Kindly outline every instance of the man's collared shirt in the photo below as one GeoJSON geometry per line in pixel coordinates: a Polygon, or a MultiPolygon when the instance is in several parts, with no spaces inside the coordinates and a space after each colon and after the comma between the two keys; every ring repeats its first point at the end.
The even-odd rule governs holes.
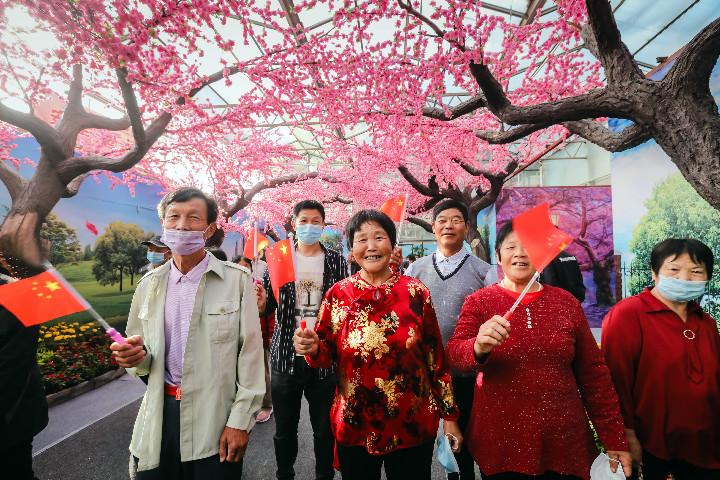
{"type": "Polygon", "coordinates": [[[462,247],[458,252],[446,258],[439,249],[434,253],[437,267],[443,276],[449,276],[457,269],[465,257],[469,255],[462,247]]]}
{"type": "Polygon", "coordinates": [[[209,264],[209,253],[202,260],[186,274],[182,273],[171,260],[171,268],[168,279],[165,307],[165,320],[164,324],[166,345],[166,363],[165,382],[177,386],[181,385],[184,353],[190,321],[199,284],[201,279],[209,264]]]}

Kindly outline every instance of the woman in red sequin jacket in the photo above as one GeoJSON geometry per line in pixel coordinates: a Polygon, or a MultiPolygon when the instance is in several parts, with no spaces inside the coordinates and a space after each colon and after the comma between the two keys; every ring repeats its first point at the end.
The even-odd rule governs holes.
{"type": "Polygon", "coordinates": [[[531,279],[535,270],[525,250],[512,229],[511,221],[498,231],[496,252],[504,274],[502,282],[477,291],[466,299],[453,336],[446,347],[451,366],[462,371],[479,371],[469,428],[466,435],[469,451],[479,465],[485,480],[506,479],[589,479],[590,465],[598,454],[588,420],[592,422],[610,458],[613,471],[620,465],[629,477],[631,466],[618,400],[608,372],[580,305],[572,295],[559,288],[535,284],[509,321],[500,316],[508,310],[531,279]]]}

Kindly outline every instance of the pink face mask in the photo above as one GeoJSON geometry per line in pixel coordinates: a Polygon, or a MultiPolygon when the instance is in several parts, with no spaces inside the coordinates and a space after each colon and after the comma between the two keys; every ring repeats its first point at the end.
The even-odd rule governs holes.
{"type": "Polygon", "coordinates": [[[205,247],[205,241],[204,234],[207,229],[202,231],[180,230],[164,228],[161,240],[164,244],[168,246],[172,252],[181,255],[190,255],[200,250],[205,247]]]}

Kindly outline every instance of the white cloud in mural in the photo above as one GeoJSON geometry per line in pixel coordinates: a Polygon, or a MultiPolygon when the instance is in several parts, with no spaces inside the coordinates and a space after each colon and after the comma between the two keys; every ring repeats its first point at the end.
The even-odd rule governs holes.
{"type": "Polygon", "coordinates": [[[627,152],[614,154],[612,163],[613,226],[615,239],[615,251],[624,255],[628,253],[628,245],[632,234],[632,230],[646,212],[645,202],[651,195],[654,187],[668,176],[678,171],[677,167],[672,163],[667,155],[655,142],[651,141],[627,152]]]}

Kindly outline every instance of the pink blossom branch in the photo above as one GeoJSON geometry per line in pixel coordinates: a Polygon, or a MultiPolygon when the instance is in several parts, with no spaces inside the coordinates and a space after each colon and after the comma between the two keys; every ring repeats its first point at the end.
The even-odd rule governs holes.
{"type": "Polygon", "coordinates": [[[431,118],[444,121],[450,121],[477,110],[486,106],[486,100],[483,94],[478,94],[469,99],[462,102],[452,107],[448,107],[447,110],[440,107],[424,107],[422,112],[425,117],[431,118]]]}
{"type": "Polygon", "coordinates": [[[530,124],[520,125],[511,129],[503,131],[490,131],[484,130],[475,132],[475,135],[479,138],[486,141],[491,144],[507,144],[521,139],[532,133],[549,127],[553,125],[552,123],[538,123],[534,124],[530,124]]]}
{"type": "Polygon", "coordinates": [[[419,181],[409,170],[405,165],[399,165],[398,170],[406,181],[419,193],[425,196],[429,197],[433,197],[438,196],[440,192],[437,188],[433,189],[419,181]]]}

